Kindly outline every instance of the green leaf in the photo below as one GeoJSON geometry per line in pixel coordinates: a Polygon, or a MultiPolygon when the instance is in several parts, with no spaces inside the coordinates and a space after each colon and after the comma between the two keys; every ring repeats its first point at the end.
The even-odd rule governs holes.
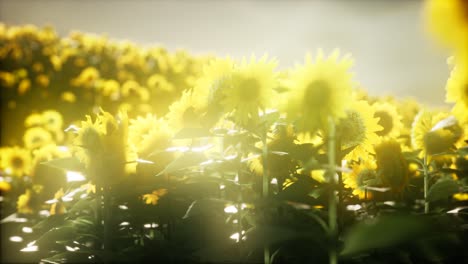
{"type": "Polygon", "coordinates": [[[424,235],[430,230],[430,226],[428,218],[421,216],[385,216],[358,223],[351,228],[345,237],[344,242],[344,248],[340,255],[347,256],[365,252],[370,250],[395,246],[401,243],[412,241],[424,235]]]}
{"type": "Polygon", "coordinates": [[[196,216],[204,216],[218,214],[224,214],[224,208],[227,203],[229,203],[229,201],[218,199],[211,198],[209,199],[202,199],[194,201],[189,207],[184,216],[184,219],[196,216]]]}
{"type": "Polygon", "coordinates": [[[95,263],[96,259],[94,258],[89,258],[92,254],[85,252],[75,251],[77,252],[68,252],[60,253],[48,258],[42,259],[41,258],[41,262],[50,263],[95,263]]]}
{"type": "Polygon", "coordinates": [[[180,170],[199,165],[199,164],[207,159],[203,153],[191,152],[187,152],[167,165],[164,170],[163,170],[155,176],[160,176],[165,174],[174,172],[180,170]]]}
{"type": "Polygon", "coordinates": [[[56,244],[54,243],[57,241],[70,240],[74,238],[76,234],[75,230],[76,229],[71,226],[67,225],[63,225],[65,226],[53,228],[45,233],[37,240],[37,245],[38,243],[39,247],[56,244]]]}
{"type": "Polygon", "coordinates": [[[427,198],[429,202],[432,202],[440,200],[446,199],[450,196],[458,192],[459,188],[459,186],[457,182],[451,179],[444,178],[446,179],[441,179],[431,186],[428,192],[428,194],[427,198]]]}
{"type": "Polygon", "coordinates": [[[41,163],[42,164],[51,167],[65,170],[70,171],[84,171],[84,165],[75,157],[69,157],[65,158],[61,158],[41,163]]]}

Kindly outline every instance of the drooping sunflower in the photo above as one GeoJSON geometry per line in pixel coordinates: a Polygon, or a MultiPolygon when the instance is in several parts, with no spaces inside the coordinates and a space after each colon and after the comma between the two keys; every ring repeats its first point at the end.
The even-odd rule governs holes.
{"type": "Polygon", "coordinates": [[[468,68],[459,67],[455,66],[452,70],[450,77],[447,81],[445,89],[446,89],[446,102],[451,103],[455,103],[454,107],[452,108],[452,112],[460,122],[464,123],[468,122],[468,68]]]}
{"type": "Polygon", "coordinates": [[[402,153],[401,147],[399,142],[394,139],[388,139],[390,140],[385,140],[375,146],[376,159],[377,167],[377,172],[383,184],[391,189],[393,193],[401,193],[406,187],[408,183],[409,177],[409,168],[408,163],[402,153]]]}
{"type": "Polygon", "coordinates": [[[2,148],[0,153],[1,159],[1,168],[5,170],[6,173],[11,175],[21,177],[19,176],[28,175],[31,171],[31,154],[29,150],[25,149],[16,146],[14,147],[6,148],[2,148]]]}
{"type": "Polygon", "coordinates": [[[459,139],[462,133],[462,128],[459,126],[457,121],[446,112],[434,112],[425,110],[421,110],[417,115],[412,125],[411,136],[413,149],[419,150],[420,148],[422,157],[426,154],[430,155],[444,152],[450,150],[459,139]]]}
{"type": "Polygon", "coordinates": [[[341,58],[338,50],[333,51],[327,58],[320,49],[314,59],[308,54],[304,65],[298,67],[291,74],[292,86],[282,104],[289,120],[295,122],[298,132],[313,132],[320,128],[325,128],[327,123],[327,118],[332,117],[337,122],[340,118],[344,118],[348,109],[352,95],[352,88],[356,85],[353,81],[351,72],[349,71],[353,63],[351,58],[348,54],[341,58]]]}
{"type": "Polygon", "coordinates": [[[352,162],[350,166],[351,170],[350,172],[343,172],[343,182],[345,187],[353,189],[352,194],[357,196],[361,199],[367,199],[372,197],[372,193],[370,191],[366,191],[366,187],[370,186],[372,182],[377,178],[376,167],[377,169],[376,161],[370,155],[358,161],[352,162]]]}
{"type": "Polygon", "coordinates": [[[27,129],[23,136],[23,141],[26,148],[30,149],[34,149],[38,148],[47,144],[53,143],[53,139],[51,133],[47,130],[42,127],[34,127],[27,129]]]}
{"type": "Polygon", "coordinates": [[[248,63],[245,57],[240,64],[234,68],[229,81],[230,85],[222,90],[224,96],[221,101],[225,113],[231,113],[234,121],[241,126],[248,123],[249,119],[254,120],[258,119],[259,111],[265,111],[270,104],[273,94],[273,90],[277,85],[277,79],[274,70],[277,64],[274,60],[268,60],[265,55],[257,61],[253,55],[248,63]]]}
{"type": "Polygon", "coordinates": [[[378,123],[378,119],[374,115],[374,111],[367,101],[361,100],[352,103],[350,108],[346,112],[346,117],[341,119],[337,128],[337,133],[343,150],[354,147],[344,158],[349,160],[350,159],[357,160],[361,158],[367,157],[369,153],[374,153],[372,145],[377,143],[379,139],[376,133],[377,133],[383,129],[378,123]]]}
{"type": "Polygon", "coordinates": [[[402,118],[398,113],[396,108],[393,104],[386,102],[382,102],[378,101],[371,105],[374,109],[374,117],[379,118],[378,123],[383,129],[375,133],[382,138],[396,138],[400,135],[403,125],[401,120],[402,118]]]}

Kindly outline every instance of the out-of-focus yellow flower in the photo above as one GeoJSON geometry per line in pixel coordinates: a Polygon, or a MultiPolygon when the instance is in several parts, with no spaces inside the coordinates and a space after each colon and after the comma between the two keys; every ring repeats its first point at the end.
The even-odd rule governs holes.
{"type": "Polygon", "coordinates": [[[38,62],[37,62],[33,64],[32,67],[33,71],[37,73],[40,73],[44,71],[44,67],[42,63],[38,62]]]}
{"type": "Polygon", "coordinates": [[[42,127],[33,127],[28,129],[27,129],[23,136],[23,141],[26,148],[31,149],[35,149],[47,144],[52,143],[53,143],[52,135],[49,131],[42,127]]]}
{"type": "Polygon", "coordinates": [[[468,3],[464,0],[425,0],[425,16],[428,29],[442,43],[451,48],[461,51],[467,47],[468,39],[468,3]]]}
{"type": "Polygon", "coordinates": [[[52,110],[47,110],[42,113],[42,116],[44,127],[50,131],[60,131],[62,130],[63,120],[62,116],[58,111],[52,110]]]}
{"type": "Polygon", "coordinates": [[[14,74],[9,72],[1,71],[0,74],[0,84],[5,87],[12,87],[16,82],[16,78],[14,74]]]}
{"type": "Polygon", "coordinates": [[[145,203],[145,204],[149,204],[156,205],[161,197],[162,197],[168,193],[168,190],[166,189],[157,189],[159,190],[155,190],[150,194],[144,194],[142,197],[142,198],[145,203]]]}
{"type": "Polygon", "coordinates": [[[457,67],[454,67],[448,80],[446,86],[446,102],[455,103],[452,112],[461,123],[465,123],[468,122],[468,68],[457,67]]]}
{"type": "Polygon", "coordinates": [[[350,167],[352,171],[348,172],[343,172],[343,183],[346,188],[351,188],[353,195],[359,196],[360,199],[368,199],[372,197],[372,193],[365,189],[369,186],[369,182],[375,180],[377,176],[376,170],[377,168],[376,161],[370,155],[362,159],[357,162],[353,162],[350,167]]]}
{"type": "Polygon", "coordinates": [[[18,91],[19,95],[23,95],[30,90],[31,86],[31,81],[28,79],[25,79],[21,80],[18,86],[18,91]]]}
{"type": "Polygon", "coordinates": [[[35,80],[37,81],[35,82],[39,84],[39,86],[44,87],[48,87],[50,83],[49,77],[48,76],[44,74],[41,74],[37,76],[35,80]]]}
{"type": "Polygon", "coordinates": [[[374,117],[379,118],[378,124],[384,129],[377,132],[377,135],[383,138],[396,138],[400,135],[403,125],[401,120],[401,116],[398,113],[395,106],[393,104],[386,102],[375,102],[372,106],[374,109],[374,117]]]}
{"type": "Polygon", "coordinates": [[[4,193],[10,191],[11,189],[12,188],[10,183],[6,181],[2,181],[4,180],[0,181],[0,193],[4,193]]]}
{"type": "Polygon", "coordinates": [[[66,91],[61,94],[61,99],[66,102],[70,103],[74,103],[76,101],[76,97],[74,93],[69,91],[66,91]]]}
{"type": "Polygon", "coordinates": [[[345,157],[345,159],[351,159],[358,160],[361,158],[367,157],[369,153],[374,153],[373,148],[374,144],[378,143],[379,139],[376,133],[377,133],[383,129],[378,123],[378,118],[374,117],[374,111],[367,101],[358,101],[352,102],[350,109],[346,113],[346,117],[340,120],[339,124],[337,127],[337,131],[341,145],[343,149],[354,147],[345,157]]]}
{"type": "Polygon", "coordinates": [[[145,157],[153,152],[158,150],[162,151],[169,147],[173,136],[172,130],[168,124],[164,119],[159,119],[153,115],[149,114],[145,117],[139,117],[135,119],[130,120],[129,133],[129,141],[132,146],[134,146],[137,151],[141,157],[145,157]]]}
{"type": "Polygon", "coordinates": [[[298,67],[292,74],[292,80],[294,84],[282,104],[284,109],[287,114],[287,118],[295,123],[299,132],[304,132],[308,133],[316,131],[318,129],[327,127],[327,118],[330,117],[337,122],[340,118],[344,118],[352,97],[352,89],[355,84],[352,79],[352,75],[349,71],[353,63],[352,58],[348,55],[341,58],[338,50],[334,50],[327,58],[320,49],[316,57],[312,58],[309,54],[307,55],[305,65],[298,67]]]}
{"type": "Polygon", "coordinates": [[[17,202],[17,212],[21,214],[32,214],[33,212],[33,210],[30,205],[31,201],[31,190],[27,189],[25,193],[19,196],[17,202]]]}
{"type": "Polygon", "coordinates": [[[62,69],[62,65],[63,61],[60,56],[54,54],[50,57],[50,61],[55,71],[60,71],[62,69]]]}
{"type": "Polygon", "coordinates": [[[166,77],[163,75],[159,74],[155,74],[153,75],[152,75],[148,78],[147,83],[148,88],[152,89],[150,88],[156,89],[161,91],[170,92],[174,91],[176,89],[172,83],[168,81],[166,77]]]}
{"type": "Polygon", "coordinates": [[[16,146],[15,147],[5,148],[0,149],[1,163],[1,168],[3,168],[7,174],[10,174],[16,176],[21,176],[29,174],[31,169],[31,156],[30,151],[16,146]]]}
{"type": "Polygon", "coordinates": [[[421,106],[415,99],[411,98],[406,98],[406,99],[399,101],[396,102],[397,106],[397,110],[398,114],[402,117],[402,123],[403,125],[401,134],[407,135],[411,135],[410,134],[411,127],[415,117],[419,112],[421,108],[421,106]]]}
{"type": "Polygon", "coordinates": [[[92,67],[87,67],[75,78],[71,80],[71,85],[76,86],[82,86],[88,88],[92,87],[95,83],[95,81],[99,79],[100,75],[99,71],[96,68],[92,67]]]}
{"type": "Polygon", "coordinates": [[[408,166],[407,162],[402,154],[401,147],[399,143],[396,140],[392,139],[390,140],[386,140],[375,146],[376,159],[377,163],[378,173],[384,185],[388,187],[395,193],[401,193],[407,185],[409,177],[408,166]]]}
{"type": "Polygon", "coordinates": [[[98,81],[97,88],[98,90],[103,96],[112,98],[110,99],[112,100],[116,100],[119,98],[120,94],[120,83],[115,80],[110,79],[108,80],[103,80],[99,82],[98,81]]]}
{"type": "Polygon", "coordinates": [[[137,81],[129,80],[124,83],[121,88],[121,93],[124,98],[133,97],[135,97],[143,101],[148,101],[150,96],[148,91],[146,88],[139,85],[137,81]]]}
{"type": "Polygon", "coordinates": [[[36,113],[32,113],[26,118],[24,123],[26,128],[38,126],[42,126],[44,121],[41,114],[36,113]]]}
{"type": "Polygon", "coordinates": [[[272,60],[268,61],[266,55],[257,61],[253,55],[249,62],[244,58],[241,64],[235,67],[229,80],[230,85],[221,89],[224,95],[221,102],[226,113],[233,113],[233,118],[235,122],[241,125],[246,125],[250,119],[254,120],[258,119],[259,111],[264,111],[271,105],[270,101],[274,95],[273,90],[277,85],[276,75],[274,69],[277,63],[272,60]]]}

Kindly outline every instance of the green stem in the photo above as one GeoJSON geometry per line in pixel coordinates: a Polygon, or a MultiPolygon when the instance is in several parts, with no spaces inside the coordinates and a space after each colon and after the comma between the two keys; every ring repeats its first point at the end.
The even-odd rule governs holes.
{"type": "Polygon", "coordinates": [[[329,264],[338,264],[338,258],[336,246],[337,234],[337,198],[335,194],[335,177],[336,169],[335,171],[336,163],[336,131],[335,124],[332,118],[329,117],[328,120],[329,131],[328,140],[328,159],[329,167],[328,172],[329,178],[329,182],[331,189],[329,193],[329,211],[328,209],[329,217],[328,216],[329,224],[329,230],[332,244],[329,250],[329,264]]]}
{"type": "MultiPolygon", "coordinates": [[[[102,190],[100,185],[96,184],[96,199],[95,197],[96,207],[95,213],[96,221],[96,225],[99,227],[101,227],[102,223],[102,190]]],[[[102,248],[102,244],[101,242],[97,244],[96,248],[97,250],[101,250],[102,248]]]]}
{"type": "Polygon", "coordinates": [[[111,241],[112,243],[111,236],[112,228],[111,230],[112,225],[111,220],[112,222],[111,211],[111,199],[110,188],[107,187],[103,188],[103,198],[104,204],[103,202],[104,226],[104,255],[105,255],[104,259],[105,263],[109,263],[109,258],[111,255],[111,241]]]}
{"type": "Polygon", "coordinates": [[[425,214],[428,214],[430,210],[429,202],[428,199],[427,194],[428,196],[429,178],[429,174],[428,170],[427,157],[428,159],[427,152],[424,156],[423,164],[424,176],[424,210],[425,214]]]}
{"type": "MultiPolygon", "coordinates": [[[[263,198],[267,198],[269,195],[269,188],[268,165],[267,161],[268,153],[267,138],[267,134],[266,127],[262,136],[263,150],[262,156],[263,166],[263,186],[262,190],[263,198]]],[[[268,245],[264,245],[264,263],[266,264],[270,264],[270,250],[268,245]]]]}

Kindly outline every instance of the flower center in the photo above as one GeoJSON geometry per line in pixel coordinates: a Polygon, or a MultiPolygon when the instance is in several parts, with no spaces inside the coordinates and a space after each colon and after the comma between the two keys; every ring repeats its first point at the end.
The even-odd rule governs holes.
{"type": "Polygon", "coordinates": [[[331,90],[327,82],[326,82],[322,80],[316,80],[308,84],[308,85],[305,90],[304,98],[303,102],[305,107],[312,106],[310,105],[315,106],[326,105],[329,103],[331,95],[331,90]]]}
{"type": "Polygon", "coordinates": [[[24,160],[20,157],[16,156],[11,159],[11,161],[12,167],[17,168],[22,168],[24,164],[24,160]]]}
{"type": "Polygon", "coordinates": [[[393,128],[393,119],[391,115],[388,112],[384,111],[376,111],[374,115],[376,117],[380,118],[378,122],[379,125],[383,127],[384,128],[380,131],[376,132],[376,134],[380,136],[384,136],[391,132],[391,131],[393,128]]]}
{"type": "Polygon", "coordinates": [[[245,78],[247,79],[243,79],[239,82],[239,86],[238,88],[240,97],[247,101],[254,101],[258,99],[260,95],[260,86],[258,80],[254,78],[245,78]]]}
{"type": "Polygon", "coordinates": [[[356,111],[348,111],[346,118],[341,120],[338,126],[338,131],[340,135],[341,143],[344,148],[347,148],[361,144],[365,140],[366,136],[366,128],[365,123],[361,115],[356,111]]]}

